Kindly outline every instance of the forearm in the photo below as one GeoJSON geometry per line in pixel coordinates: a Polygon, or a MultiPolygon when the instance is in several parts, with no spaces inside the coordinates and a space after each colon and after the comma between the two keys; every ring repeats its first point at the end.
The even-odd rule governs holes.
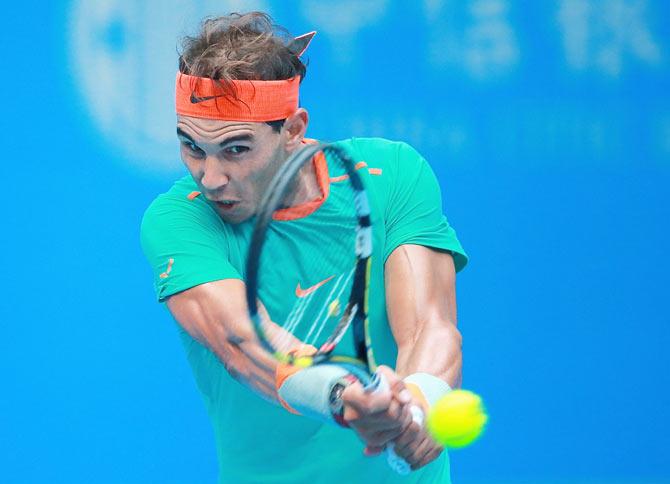
{"type": "Polygon", "coordinates": [[[225,367],[228,372],[234,379],[247,386],[266,400],[279,405],[275,381],[275,372],[276,364],[275,360],[267,361],[266,355],[259,354],[262,350],[255,342],[241,341],[237,343],[231,343],[224,349],[210,347],[225,367]]]}
{"type": "Polygon", "coordinates": [[[275,387],[275,379],[276,361],[261,348],[255,337],[244,306],[238,307],[229,303],[225,307],[220,304],[220,300],[236,301],[235,297],[224,297],[240,290],[234,282],[218,281],[199,286],[171,297],[167,302],[167,306],[176,320],[192,337],[212,351],[218,358],[231,376],[256,392],[266,400],[277,403],[277,393],[275,387]]]}
{"type": "Polygon", "coordinates": [[[415,373],[427,373],[443,380],[452,388],[460,387],[462,379],[462,352],[461,347],[462,337],[455,325],[450,322],[437,321],[415,325],[416,331],[413,337],[399,346],[396,364],[396,372],[403,377],[415,373]]]}
{"type": "Polygon", "coordinates": [[[386,265],[387,311],[391,328],[398,347],[398,355],[396,363],[396,371],[403,376],[415,373],[427,373],[443,380],[452,388],[460,386],[462,357],[461,348],[461,335],[457,328],[457,319],[455,281],[455,270],[452,257],[449,253],[435,251],[425,247],[409,245],[398,247],[390,256],[386,265]]]}

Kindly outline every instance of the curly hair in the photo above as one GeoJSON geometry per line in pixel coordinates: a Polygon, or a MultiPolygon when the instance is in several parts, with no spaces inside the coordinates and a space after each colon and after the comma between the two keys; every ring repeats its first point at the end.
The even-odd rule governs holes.
{"type": "MultiPolygon", "coordinates": [[[[198,35],[185,37],[182,41],[179,56],[179,70],[184,74],[213,79],[219,81],[224,92],[233,97],[237,97],[232,80],[282,80],[300,76],[301,80],[306,76],[306,66],[295,52],[290,49],[292,38],[286,29],[274,23],[270,16],[262,12],[251,12],[245,14],[233,13],[226,16],[204,19],[198,35]]],[[[268,122],[276,131],[281,125],[281,120],[268,122]]]]}

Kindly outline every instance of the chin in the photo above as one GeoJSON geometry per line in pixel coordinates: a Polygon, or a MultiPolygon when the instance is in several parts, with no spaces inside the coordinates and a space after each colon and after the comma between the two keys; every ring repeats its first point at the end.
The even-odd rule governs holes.
{"type": "Polygon", "coordinates": [[[224,212],[218,209],[218,213],[220,217],[224,222],[232,224],[238,224],[243,222],[251,218],[251,214],[250,214],[245,211],[238,211],[224,212]]]}

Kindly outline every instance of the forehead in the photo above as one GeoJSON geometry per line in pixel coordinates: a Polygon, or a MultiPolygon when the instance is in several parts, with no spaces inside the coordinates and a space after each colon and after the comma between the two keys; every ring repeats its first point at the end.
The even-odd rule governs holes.
{"type": "Polygon", "coordinates": [[[218,142],[228,137],[244,135],[250,135],[256,137],[265,135],[272,128],[264,122],[228,121],[200,118],[178,115],[177,118],[177,127],[179,130],[195,140],[218,142]]]}

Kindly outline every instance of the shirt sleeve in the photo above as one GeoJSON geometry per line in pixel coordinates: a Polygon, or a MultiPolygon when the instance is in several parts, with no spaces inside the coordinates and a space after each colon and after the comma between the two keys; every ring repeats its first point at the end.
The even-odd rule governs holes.
{"type": "Polygon", "coordinates": [[[158,300],[162,302],[169,296],[203,283],[225,279],[242,279],[239,273],[228,260],[229,249],[223,224],[217,215],[202,201],[182,200],[163,195],[154,201],[144,214],[141,226],[141,244],[145,255],[152,267],[154,286],[158,300]]]}
{"type": "Polygon", "coordinates": [[[466,265],[468,258],[459,241],[455,231],[449,224],[443,212],[440,187],[430,166],[420,154],[410,146],[404,143],[398,143],[397,163],[393,168],[394,174],[385,215],[386,227],[386,243],[384,249],[384,261],[401,244],[415,244],[451,252],[454,259],[456,271],[460,271],[466,265]]]}

